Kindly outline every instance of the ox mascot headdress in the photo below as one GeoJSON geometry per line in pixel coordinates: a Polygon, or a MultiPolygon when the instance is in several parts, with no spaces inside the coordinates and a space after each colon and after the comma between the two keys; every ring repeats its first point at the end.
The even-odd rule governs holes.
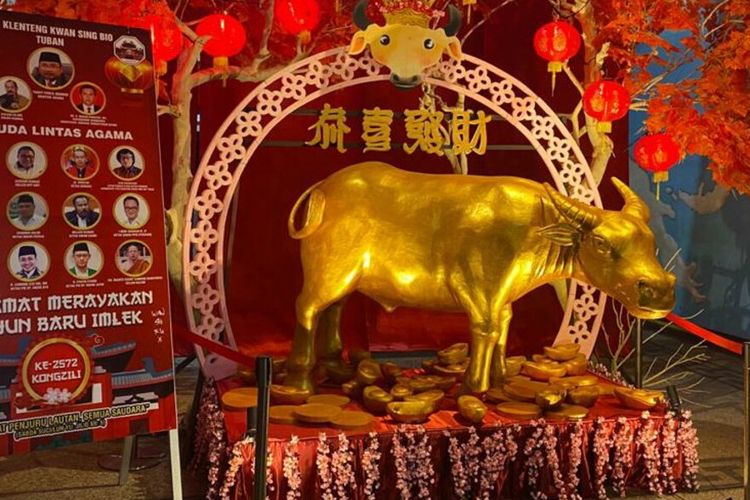
{"type": "Polygon", "coordinates": [[[457,60],[461,59],[461,43],[456,36],[461,24],[461,13],[453,4],[448,7],[448,23],[442,28],[430,28],[430,21],[443,13],[431,9],[434,0],[383,0],[379,5],[386,24],[381,26],[371,21],[366,14],[368,0],[360,0],[353,11],[353,21],[361,29],[354,34],[349,49],[349,54],[354,55],[361,53],[369,45],[373,59],[391,70],[390,81],[398,87],[406,89],[415,87],[421,83],[423,70],[439,62],[444,51],[457,60]]]}

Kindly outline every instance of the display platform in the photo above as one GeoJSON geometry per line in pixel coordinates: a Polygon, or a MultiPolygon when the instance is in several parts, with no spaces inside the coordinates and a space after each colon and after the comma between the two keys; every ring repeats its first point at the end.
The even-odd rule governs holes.
{"type": "MultiPolygon", "coordinates": [[[[604,498],[632,488],[659,494],[694,489],[698,467],[697,436],[688,410],[677,415],[662,404],[649,411],[625,409],[613,395],[602,395],[583,420],[521,420],[500,415],[490,403],[481,425],[473,426],[459,415],[455,400],[446,398],[426,422],[420,425],[397,424],[390,416],[377,416],[368,428],[346,432],[326,425],[270,423],[268,486],[269,498],[295,498],[297,492],[317,498],[604,498]]],[[[220,395],[243,384],[238,378],[205,384],[201,400],[193,466],[207,466],[210,486],[209,497],[252,498],[254,446],[243,437],[246,427],[246,411],[222,407],[220,395]]],[[[360,403],[351,401],[344,409],[363,410],[360,403]]],[[[333,388],[322,392],[341,393],[333,388]]]]}

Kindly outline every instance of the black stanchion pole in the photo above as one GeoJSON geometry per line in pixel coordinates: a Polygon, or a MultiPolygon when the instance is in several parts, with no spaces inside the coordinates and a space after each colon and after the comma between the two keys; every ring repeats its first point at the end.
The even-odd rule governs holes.
{"type": "Polygon", "coordinates": [[[642,329],[641,320],[635,318],[635,325],[636,329],[635,336],[635,385],[638,389],[643,387],[643,374],[642,363],[643,359],[642,352],[642,329]]]}
{"type": "Polygon", "coordinates": [[[256,431],[255,440],[256,444],[255,467],[254,496],[254,500],[264,500],[266,496],[266,465],[267,457],[270,387],[272,372],[272,358],[268,356],[256,357],[256,364],[255,371],[257,380],[258,392],[256,423],[256,431]]]}
{"type": "Polygon", "coordinates": [[[743,349],[744,401],[744,440],[743,463],[743,476],[744,500],[750,500],[750,342],[744,342],[743,349]]]}

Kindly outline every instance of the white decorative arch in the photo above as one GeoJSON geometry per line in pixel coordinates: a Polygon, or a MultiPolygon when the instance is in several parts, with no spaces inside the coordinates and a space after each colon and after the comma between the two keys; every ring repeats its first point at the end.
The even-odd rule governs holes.
{"type": "MultiPolygon", "coordinates": [[[[346,46],[317,54],[289,66],[256,87],[225,120],[205,152],[193,182],[186,212],[183,239],[183,284],[187,305],[187,319],[193,332],[236,349],[227,307],[223,272],[224,236],[230,203],[244,169],[267,134],[283,119],[302,106],[320,97],[344,88],[389,79],[388,71],[366,54],[355,58],[348,56],[346,46]]],[[[430,84],[452,90],[482,104],[505,119],[524,135],[546,164],[557,189],[575,199],[601,208],[601,200],[588,164],[575,140],[551,108],[522,83],[510,75],[480,59],[465,54],[462,61],[445,60],[435,67],[426,80],[430,84]]],[[[590,286],[574,281],[569,292],[568,306],[554,343],[577,342],[587,357],[592,351],[602,320],[606,295],[590,286]]],[[[234,367],[217,361],[224,359],[195,346],[205,374],[220,378],[230,374],[234,367]]]]}

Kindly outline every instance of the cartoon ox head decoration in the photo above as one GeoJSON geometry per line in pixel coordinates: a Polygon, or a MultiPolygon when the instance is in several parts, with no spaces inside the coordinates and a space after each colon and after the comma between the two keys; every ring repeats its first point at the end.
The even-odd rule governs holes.
{"type": "Polygon", "coordinates": [[[438,63],[445,51],[456,60],[461,60],[461,45],[459,39],[455,36],[461,24],[461,13],[454,5],[450,5],[448,11],[448,22],[444,28],[429,28],[430,21],[435,15],[429,7],[434,0],[416,2],[412,5],[385,0],[381,11],[386,22],[384,26],[373,23],[366,15],[368,0],[360,0],[353,11],[353,20],[360,30],[355,33],[350,44],[349,54],[353,55],[360,54],[368,45],[374,59],[391,70],[390,81],[399,88],[406,89],[412,88],[422,83],[422,74],[425,69],[438,63]]]}

